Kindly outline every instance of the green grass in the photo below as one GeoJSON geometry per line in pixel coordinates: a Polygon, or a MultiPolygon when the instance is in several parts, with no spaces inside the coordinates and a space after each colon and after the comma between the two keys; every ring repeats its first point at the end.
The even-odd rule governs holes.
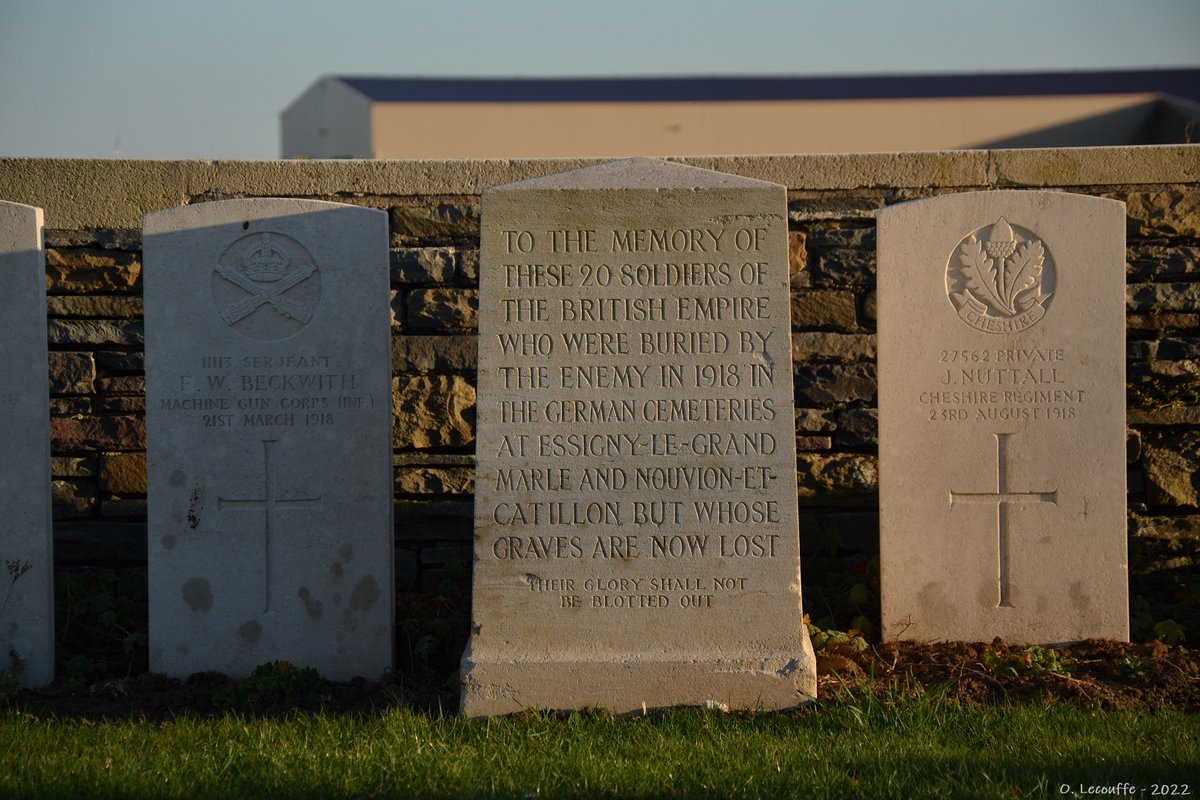
{"type": "Polygon", "coordinates": [[[794,714],[731,715],[698,710],[676,710],[643,718],[618,718],[600,714],[538,715],[473,721],[396,709],[361,718],[302,713],[283,720],[229,716],[212,719],[182,718],[166,723],[34,719],[11,711],[0,712],[0,796],[7,797],[792,797],[1059,797],[1063,783],[1072,791],[1127,782],[1150,791],[1151,784],[1190,783],[1191,794],[1200,793],[1200,717],[1182,712],[1111,712],[1068,706],[967,710],[927,699],[892,704],[863,695],[794,714]]]}

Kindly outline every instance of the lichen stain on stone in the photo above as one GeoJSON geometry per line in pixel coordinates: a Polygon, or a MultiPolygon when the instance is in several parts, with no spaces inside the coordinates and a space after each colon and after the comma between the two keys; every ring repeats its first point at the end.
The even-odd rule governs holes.
{"type": "Polygon", "coordinates": [[[786,678],[799,669],[800,665],[799,661],[794,658],[782,667],[775,671],[777,675],[782,678],[786,678]]]}
{"type": "Polygon", "coordinates": [[[381,594],[378,584],[372,575],[365,575],[355,586],[350,599],[350,608],[354,610],[365,611],[371,608],[377,601],[381,594]]]}
{"type": "Polygon", "coordinates": [[[248,645],[253,645],[257,643],[261,636],[262,632],[262,627],[258,622],[253,620],[242,624],[237,630],[237,635],[242,641],[248,645]]]}
{"type": "Polygon", "coordinates": [[[191,494],[188,507],[188,524],[191,529],[196,529],[200,524],[200,514],[203,503],[203,485],[198,483],[194,488],[191,494]]]}
{"type": "Polygon", "coordinates": [[[1085,613],[1089,611],[1092,605],[1090,597],[1087,593],[1082,582],[1072,582],[1068,588],[1068,595],[1073,609],[1078,612],[1085,613]]]}
{"type": "Polygon", "coordinates": [[[344,569],[341,562],[332,562],[329,568],[330,575],[335,578],[341,578],[344,574],[344,569]]]}
{"type": "Polygon", "coordinates": [[[170,550],[176,546],[177,541],[174,535],[167,534],[161,537],[161,543],[164,549],[170,550]]]}
{"type": "Polygon", "coordinates": [[[996,607],[999,599],[998,586],[984,584],[977,590],[975,598],[977,604],[982,607],[996,607]]]}
{"type": "Polygon", "coordinates": [[[338,547],[337,553],[343,562],[352,562],[354,555],[354,548],[352,544],[347,543],[338,547]]]}
{"type": "Polygon", "coordinates": [[[920,616],[924,619],[935,619],[953,616],[953,607],[947,602],[942,584],[938,582],[932,582],[925,585],[917,594],[917,599],[919,607],[922,612],[920,616]]]}
{"type": "Polygon", "coordinates": [[[169,479],[169,485],[173,487],[178,487],[183,485],[186,479],[186,478],[183,472],[179,470],[174,470],[169,479]]]}
{"type": "Polygon", "coordinates": [[[182,586],[182,597],[193,611],[206,612],[210,610],[213,604],[213,597],[209,581],[199,577],[193,577],[182,586]]]}
{"type": "Polygon", "coordinates": [[[298,597],[303,601],[307,615],[313,620],[319,620],[323,614],[323,604],[313,597],[308,587],[301,587],[298,592],[298,597]]]}

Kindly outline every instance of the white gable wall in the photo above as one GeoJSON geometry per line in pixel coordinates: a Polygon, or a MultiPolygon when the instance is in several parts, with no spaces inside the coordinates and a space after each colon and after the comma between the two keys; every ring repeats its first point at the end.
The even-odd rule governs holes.
{"type": "Polygon", "coordinates": [[[370,158],[374,156],[371,140],[371,118],[370,101],[335,77],[326,76],[320,79],[281,113],[282,158],[370,158]]]}

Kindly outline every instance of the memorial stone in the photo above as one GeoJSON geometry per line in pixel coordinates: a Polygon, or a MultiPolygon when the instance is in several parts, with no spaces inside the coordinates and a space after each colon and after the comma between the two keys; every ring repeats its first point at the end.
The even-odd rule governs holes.
{"type": "Polygon", "coordinates": [[[46,282],[42,236],[42,209],[0,201],[0,326],[5,344],[0,350],[0,440],[3,452],[0,462],[0,553],[6,571],[0,578],[0,670],[9,669],[13,654],[22,662],[19,678],[25,686],[42,686],[54,680],[53,544],[52,540],[46,282]]]}
{"type": "Polygon", "coordinates": [[[284,660],[337,680],[380,676],[392,663],[393,612],[393,560],[388,249],[386,213],[329,202],[277,199],[250,199],[197,204],[146,215],[144,240],[149,504],[150,659],[151,670],[178,677],[210,669],[241,678],[261,663],[284,660]]]}
{"type": "Polygon", "coordinates": [[[996,636],[1015,643],[1059,643],[1090,638],[1128,639],[1125,461],[1124,205],[1116,201],[1049,191],[999,191],[958,194],[901,204],[878,212],[879,365],[882,623],[884,639],[991,641],[996,636]]]}
{"type": "Polygon", "coordinates": [[[462,712],[471,717],[532,708],[602,707],[619,713],[675,705],[776,709],[797,706],[815,695],[815,662],[801,614],[784,186],[660,161],[634,158],[485,190],[482,200],[477,465],[472,636],[463,657],[462,712]]]}

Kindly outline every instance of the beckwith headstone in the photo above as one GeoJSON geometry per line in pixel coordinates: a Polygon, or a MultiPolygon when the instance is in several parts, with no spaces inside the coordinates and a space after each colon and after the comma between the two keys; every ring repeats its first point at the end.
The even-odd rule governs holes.
{"type": "Polygon", "coordinates": [[[0,669],[8,669],[10,653],[24,661],[20,679],[25,686],[40,686],[54,681],[53,543],[52,536],[47,334],[46,276],[44,262],[42,209],[0,201],[0,328],[5,336],[0,354],[0,440],[3,452],[0,462],[0,552],[6,572],[0,576],[0,669]]]}
{"type": "Polygon", "coordinates": [[[205,203],[146,215],[144,240],[149,496],[150,664],[154,671],[179,676],[209,669],[243,677],[260,663],[283,659],[332,679],[378,676],[391,665],[394,609],[387,223],[384,212],[334,203],[276,198],[205,203]]]}
{"type": "Polygon", "coordinates": [[[996,191],[953,195],[901,204],[878,213],[882,623],[886,639],[989,641],[998,636],[1015,643],[1056,643],[1095,637],[1128,639],[1125,434],[1124,205],[1116,201],[1049,191],[996,191]]]}
{"type": "Polygon", "coordinates": [[[601,707],[619,712],[685,704],[774,709],[799,705],[815,693],[815,663],[801,614],[784,186],[659,161],[631,159],[489,189],[482,198],[479,394],[472,638],[463,658],[462,713],[472,716],[545,708],[601,707]]]}

